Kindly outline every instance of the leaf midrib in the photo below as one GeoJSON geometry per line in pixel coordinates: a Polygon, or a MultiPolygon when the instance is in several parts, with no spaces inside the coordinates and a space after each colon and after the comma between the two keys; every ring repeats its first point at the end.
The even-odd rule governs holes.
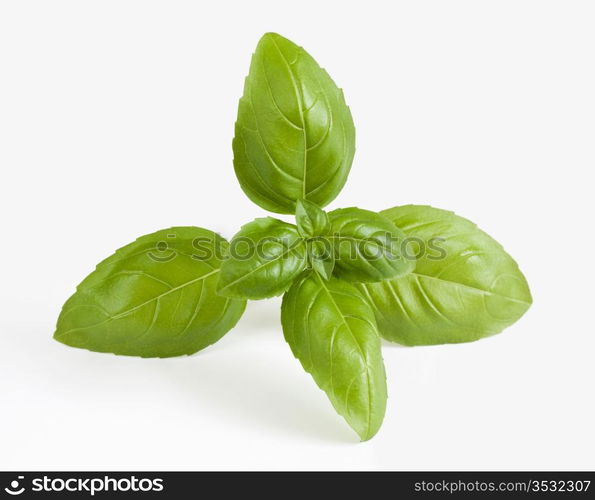
{"type": "Polygon", "coordinates": [[[303,242],[300,240],[282,253],[277,256],[273,259],[269,260],[263,264],[240,276],[240,277],[221,288],[221,291],[227,290],[246,279],[253,274],[260,271],[266,267],[271,264],[277,263],[281,259],[298,248],[303,242]]]}
{"type": "Polygon", "coordinates": [[[413,271],[409,274],[417,276],[443,282],[458,286],[467,289],[484,294],[491,295],[529,306],[531,302],[511,297],[504,295],[488,290],[486,290],[466,284],[429,275],[413,271]]]}
{"type": "Polygon", "coordinates": [[[302,123],[303,147],[303,166],[302,189],[302,197],[306,200],[306,185],[307,163],[307,155],[308,149],[305,117],[302,105],[302,96],[297,85],[296,79],[292,69],[289,63],[280,49],[275,39],[273,37],[272,42],[279,53],[287,68],[288,69],[294,91],[296,95],[296,99],[298,107],[298,112],[300,116],[302,123]]]}
{"type": "Polygon", "coordinates": [[[187,286],[189,286],[199,281],[203,280],[212,275],[220,271],[220,267],[210,272],[199,277],[182,284],[146,301],[145,302],[126,311],[124,311],[113,316],[112,319],[118,319],[129,314],[134,311],[156,300],[159,300],[164,297],[187,286]]]}
{"type": "MultiPolygon", "coordinates": [[[[189,286],[199,281],[203,280],[220,271],[220,267],[208,273],[184,283],[152,298],[138,305],[114,315],[110,315],[103,321],[98,323],[101,324],[122,318],[143,307],[155,301],[159,301],[164,297],[181,289],[187,286],[189,286]]],[[[71,333],[77,330],[98,326],[98,324],[90,326],[76,327],[68,330],[60,334],[56,334],[56,338],[62,337],[71,333]]]]}
{"type": "Polygon", "coordinates": [[[318,280],[321,286],[325,291],[339,315],[342,322],[347,328],[357,346],[366,366],[366,383],[368,395],[368,407],[366,427],[366,438],[368,437],[370,430],[372,410],[372,399],[370,377],[370,368],[368,364],[367,358],[348,322],[345,318],[341,310],[333,297],[332,293],[318,273],[314,273],[318,280]]]}

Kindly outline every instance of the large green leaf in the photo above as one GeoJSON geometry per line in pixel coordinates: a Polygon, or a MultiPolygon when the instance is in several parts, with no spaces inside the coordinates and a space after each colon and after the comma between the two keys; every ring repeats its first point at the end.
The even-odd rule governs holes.
{"type": "Polygon", "coordinates": [[[284,335],[294,355],[301,363],[304,369],[311,374],[320,388],[325,391],[337,412],[342,415],[363,441],[372,438],[381,426],[385,411],[387,395],[385,370],[381,354],[380,337],[377,331],[373,310],[353,285],[335,278],[327,282],[315,272],[307,272],[298,279],[283,298],[282,309],[282,322],[284,335]]]}
{"type": "Polygon", "coordinates": [[[96,270],[85,279],[65,304],[59,318],[54,338],[65,344],[94,351],[145,357],[167,357],[194,353],[217,341],[237,323],[245,307],[245,301],[221,297],[215,292],[223,253],[227,251],[227,242],[213,232],[198,227],[175,227],[144,236],[117,251],[97,266],[96,270]]]}
{"type": "Polygon", "coordinates": [[[294,214],[298,198],[306,199],[323,207],[336,197],[346,181],[355,152],[355,131],[350,111],[345,103],[343,95],[329,76],[304,49],[277,34],[267,33],[261,39],[252,58],[249,74],[245,81],[244,94],[240,100],[233,144],[235,172],[244,191],[252,201],[267,210],[279,213],[294,214]]]}
{"type": "Polygon", "coordinates": [[[294,278],[304,270],[307,263],[306,246],[295,226],[273,218],[268,217],[257,219],[245,225],[232,239],[229,257],[222,265],[218,290],[221,295],[253,299],[262,299],[282,294],[290,285],[294,278]]]}
{"type": "Polygon", "coordinates": [[[499,332],[519,319],[531,305],[532,299],[527,282],[516,263],[497,242],[471,222],[451,212],[427,206],[407,205],[380,212],[402,229],[408,237],[417,239],[420,254],[415,271],[404,277],[378,283],[358,285],[374,306],[380,332],[387,339],[407,345],[424,345],[473,341],[499,332]]]}
{"type": "Polygon", "coordinates": [[[374,212],[353,207],[333,211],[328,214],[331,224],[331,235],[327,237],[333,244],[336,261],[335,266],[335,274],[342,279],[358,282],[374,282],[408,274],[415,266],[415,259],[407,259],[404,251],[405,241],[405,235],[392,221],[374,212]]]}

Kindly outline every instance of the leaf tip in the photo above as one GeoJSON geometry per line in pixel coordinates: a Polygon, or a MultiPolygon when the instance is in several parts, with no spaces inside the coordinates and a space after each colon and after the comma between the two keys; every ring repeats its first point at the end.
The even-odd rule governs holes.
{"type": "Polygon", "coordinates": [[[365,429],[354,429],[357,433],[360,438],[360,442],[365,442],[370,440],[377,434],[380,429],[382,424],[382,420],[374,425],[371,421],[365,429]]]}
{"type": "Polygon", "coordinates": [[[281,40],[288,41],[286,38],[279,34],[275,32],[269,31],[271,32],[266,32],[260,39],[259,43],[265,41],[277,41],[281,40]]]}

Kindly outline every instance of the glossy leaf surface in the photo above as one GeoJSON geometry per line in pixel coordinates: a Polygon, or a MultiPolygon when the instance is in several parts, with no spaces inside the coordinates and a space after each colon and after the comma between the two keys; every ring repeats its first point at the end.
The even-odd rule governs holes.
{"type": "Polygon", "coordinates": [[[392,221],[374,212],[353,207],[333,211],[328,214],[331,222],[331,235],[327,237],[333,244],[336,262],[335,267],[335,274],[342,279],[358,282],[374,282],[407,274],[415,267],[415,260],[406,258],[402,251],[404,245],[405,235],[392,221]]]}
{"type": "Polygon", "coordinates": [[[194,353],[217,341],[236,324],[245,307],[245,301],[221,297],[215,292],[223,254],[227,249],[227,242],[213,232],[195,227],[175,227],[144,236],[117,251],[98,266],[78,287],[76,292],[66,302],[59,318],[54,338],[65,344],[94,351],[145,357],[167,357],[194,353]]]}
{"type": "Polygon", "coordinates": [[[304,238],[308,238],[327,235],[330,230],[330,221],[326,212],[313,203],[306,200],[298,200],[295,214],[298,230],[304,238]]]}
{"type": "Polygon", "coordinates": [[[499,332],[519,319],[531,305],[532,299],[527,282],[516,263],[496,241],[471,222],[451,212],[427,206],[407,205],[380,212],[397,225],[410,237],[419,238],[422,254],[418,260],[415,271],[407,276],[379,283],[358,285],[374,306],[380,332],[387,339],[407,345],[437,344],[473,341],[499,332]]]}
{"type": "Polygon", "coordinates": [[[314,237],[307,240],[308,256],[310,267],[320,274],[325,280],[329,280],[332,276],[335,265],[334,249],[331,242],[324,237],[314,237]]]}
{"type": "Polygon", "coordinates": [[[345,103],[343,94],[328,75],[304,49],[276,33],[267,33],[261,39],[252,58],[249,74],[245,81],[244,93],[239,104],[233,144],[235,172],[243,189],[250,199],[263,208],[272,212],[290,214],[295,212],[297,199],[303,198],[323,207],[335,198],[345,183],[351,166],[355,150],[355,131],[350,111],[345,103]]]}
{"type": "Polygon", "coordinates": [[[295,356],[321,389],[325,391],[335,409],[359,435],[363,441],[374,436],[380,427],[385,413],[387,395],[385,370],[381,354],[380,337],[378,333],[373,311],[354,285],[334,278],[327,282],[316,273],[309,272],[303,274],[284,296],[282,307],[282,323],[284,335],[295,356]]]}
{"type": "Polygon", "coordinates": [[[219,293],[226,296],[254,299],[262,299],[282,294],[290,286],[292,281],[305,269],[307,262],[306,245],[295,226],[273,218],[258,218],[243,226],[231,241],[230,257],[223,263],[219,284],[219,293]]]}

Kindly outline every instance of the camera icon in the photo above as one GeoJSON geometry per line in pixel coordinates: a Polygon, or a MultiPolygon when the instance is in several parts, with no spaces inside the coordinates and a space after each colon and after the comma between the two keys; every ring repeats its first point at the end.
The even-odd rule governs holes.
{"type": "Polygon", "coordinates": [[[4,488],[7,493],[14,496],[22,494],[25,490],[24,486],[19,489],[19,485],[20,485],[19,481],[24,479],[24,476],[18,476],[16,480],[11,481],[10,486],[5,488],[4,488]]]}

